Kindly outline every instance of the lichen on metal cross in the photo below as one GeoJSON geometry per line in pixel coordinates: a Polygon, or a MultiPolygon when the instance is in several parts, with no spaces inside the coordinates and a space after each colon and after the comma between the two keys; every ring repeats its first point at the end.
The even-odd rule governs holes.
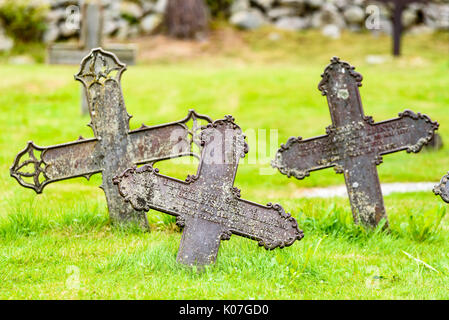
{"type": "Polygon", "coordinates": [[[240,190],[233,186],[240,157],[244,157],[248,150],[244,135],[231,116],[225,118],[207,125],[201,132],[201,142],[203,147],[197,174],[189,177],[184,181],[160,174],[158,169],[148,165],[128,169],[113,180],[124,200],[140,211],[157,210],[177,217],[177,224],[184,228],[177,259],[181,264],[201,266],[215,262],[221,240],[228,240],[232,233],[258,241],[259,245],[269,250],[286,247],[303,238],[303,233],[298,228],[296,220],[279,205],[270,203],[265,206],[239,198],[240,190]]]}
{"type": "Polygon", "coordinates": [[[300,137],[291,137],[286,144],[281,146],[272,162],[272,166],[276,168],[283,174],[301,179],[309,176],[312,171],[333,167],[338,174],[343,172],[355,222],[360,222],[365,226],[376,227],[382,219],[387,219],[379,180],[376,165],[382,164],[382,155],[404,150],[416,153],[431,140],[439,124],[425,115],[407,110],[399,114],[398,118],[375,123],[372,117],[364,115],[358,87],[362,84],[362,76],[354,70],[352,66],[338,58],[334,57],[323,73],[318,88],[327,99],[332,121],[332,125],[326,128],[327,134],[304,140],[300,137]]]}
{"type": "Polygon", "coordinates": [[[199,139],[195,127],[201,121],[208,123],[213,122],[210,118],[190,110],[184,119],[174,122],[150,127],[143,125],[137,130],[129,130],[129,121],[131,117],[126,111],[120,82],[122,73],[126,70],[125,65],[120,62],[114,54],[104,51],[100,48],[95,48],[82,61],[79,73],[75,76],[76,80],[81,81],[86,89],[91,121],[89,125],[92,129],[95,137],[88,139],[80,137],[77,141],[46,147],[36,146],[31,140],[25,149],[17,155],[9,172],[22,186],[33,189],[37,193],[41,193],[44,187],[50,183],[76,177],[84,177],[89,179],[92,174],[101,173],[103,181],[101,188],[105,191],[109,212],[112,222],[138,221],[142,226],[146,226],[147,222],[145,214],[135,211],[130,205],[123,202],[112,182],[112,177],[133,165],[147,163],[182,156],[200,156],[193,152],[193,146],[199,139]],[[193,124],[193,129],[186,126],[191,120],[193,124]]]}

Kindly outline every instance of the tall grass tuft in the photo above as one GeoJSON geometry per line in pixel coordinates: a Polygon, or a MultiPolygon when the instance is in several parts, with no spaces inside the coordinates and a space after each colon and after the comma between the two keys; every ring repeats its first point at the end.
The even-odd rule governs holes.
{"type": "Polygon", "coordinates": [[[400,236],[419,242],[436,240],[439,236],[441,223],[446,214],[446,207],[442,205],[437,206],[439,207],[426,210],[418,209],[413,209],[407,217],[407,221],[400,223],[395,222],[393,231],[400,236]]]}
{"type": "Polygon", "coordinates": [[[97,231],[107,225],[109,220],[107,212],[98,202],[82,202],[71,208],[58,207],[52,210],[47,209],[32,202],[15,202],[9,205],[11,213],[0,218],[0,237],[4,239],[14,239],[24,236],[26,237],[36,235],[51,230],[64,230],[76,234],[97,231]]]}

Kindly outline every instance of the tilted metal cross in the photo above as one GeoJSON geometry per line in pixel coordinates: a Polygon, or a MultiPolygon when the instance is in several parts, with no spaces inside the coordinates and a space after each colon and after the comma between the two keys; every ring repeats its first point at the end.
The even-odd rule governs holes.
{"type": "Polygon", "coordinates": [[[427,0],[376,0],[374,1],[393,4],[394,8],[393,19],[393,56],[400,56],[401,46],[401,40],[403,28],[402,21],[402,13],[406,6],[411,3],[422,2],[430,2],[427,0]]]}
{"type": "Polygon", "coordinates": [[[444,202],[449,203],[449,171],[447,174],[442,177],[439,184],[434,187],[433,191],[435,195],[439,195],[442,199],[444,202]]]}
{"type": "Polygon", "coordinates": [[[101,173],[103,181],[101,188],[105,191],[109,212],[112,222],[125,222],[129,220],[137,220],[142,224],[146,224],[146,215],[132,209],[130,205],[123,202],[111,181],[114,176],[133,165],[151,162],[181,156],[193,155],[199,157],[192,150],[193,143],[199,144],[197,135],[200,129],[199,120],[213,122],[209,117],[197,114],[191,109],[185,119],[175,122],[150,127],[143,125],[138,129],[130,131],[129,126],[130,115],[126,112],[120,81],[122,73],[127,69],[114,54],[104,51],[100,48],[95,48],[82,61],[79,73],[75,76],[76,80],[80,80],[86,89],[89,105],[91,120],[89,125],[93,130],[95,138],[85,139],[81,137],[78,141],[46,147],[36,146],[32,141],[28,142],[28,146],[17,155],[9,173],[23,186],[41,193],[44,187],[50,183],[58,181],[82,176],[89,179],[92,174],[101,173]],[[193,120],[193,127],[190,131],[186,124],[193,120]]]}
{"type": "Polygon", "coordinates": [[[364,226],[375,227],[383,217],[387,219],[379,180],[376,166],[382,162],[382,155],[404,150],[408,152],[419,152],[423,146],[429,142],[438,126],[438,122],[432,122],[428,116],[406,110],[397,118],[375,123],[372,117],[364,115],[358,87],[361,87],[362,75],[354,71],[354,67],[334,57],[326,68],[318,87],[322,94],[326,95],[333,124],[325,129],[328,134],[304,140],[300,137],[291,137],[278,151],[272,165],[285,175],[302,179],[309,175],[311,171],[333,167],[337,173],[344,173],[345,180],[355,222],[361,222],[364,226]]]}
{"type": "Polygon", "coordinates": [[[198,170],[196,175],[187,177],[186,182],[161,174],[149,164],[140,168],[130,168],[114,179],[120,193],[136,210],[143,211],[154,209],[177,217],[177,224],[184,227],[183,233],[177,257],[178,262],[189,265],[205,265],[215,262],[221,240],[227,240],[233,234],[259,241],[259,245],[271,250],[277,247],[283,248],[302,238],[304,234],[298,229],[296,220],[279,205],[270,203],[266,206],[240,199],[240,190],[233,186],[240,156],[244,157],[248,150],[244,135],[231,116],[208,125],[201,132],[202,153],[198,170]]]}

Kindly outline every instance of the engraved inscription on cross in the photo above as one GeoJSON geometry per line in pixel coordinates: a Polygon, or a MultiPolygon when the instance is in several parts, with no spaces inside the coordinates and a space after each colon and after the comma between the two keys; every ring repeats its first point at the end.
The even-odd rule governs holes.
{"type": "Polygon", "coordinates": [[[232,233],[255,240],[266,249],[283,248],[302,238],[304,234],[298,229],[296,220],[279,205],[270,203],[266,206],[240,199],[240,190],[233,186],[240,156],[244,157],[248,150],[244,135],[231,116],[203,127],[201,134],[202,153],[198,170],[196,175],[190,176],[184,181],[159,174],[158,170],[149,165],[138,168],[130,168],[113,180],[118,185],[119,193],[137,210],[146,211],[154,209],[177,217],[177,224],[184,228],[177,258],[178,262],[189,265],[205,265],[215,262],[221,240],[228,240],[232,233]]]}
{"type": "Polygon", "coordinates": [[[432,122],[428,116],[406,110],[397,118],[375,123],[372,117],[364,115],[358,87],[361,87],[362,75],[354,71],[354,67],[334,57],[323,73],[318,88],[327,99],[332,121],[332,125],[326,128],[326,135],[316,137],[304,140],[300,137],[291,137],[278,151],[272,165],[285,175],[302,179],[309,175],[311,171],[333,167],[337,173],[344,173],[347,190],[355,222],[371,227],[376,227],[382,218],[387,219],[379,180],[376,166],[382,162],[382,155],[404,150],[408,152],[419,152],[423,146],[429,142],[438,126],[438,122],[432,122]]]}
{"type": "Polygon", "coordinates": [[[378,2],[382,2],[386,3],[393,4],[394,7],[393,12],[393,56],[400,56],[401,44],[401,40],[403,28],[402,21],[402,15],[403,11],[407,5],[411,3],[422,2],[431,2],[427,0],[375,0],[378,2]]]}
{"type": "Polygon", "coordinates": [[[89,179],[92,174],[101,173],[103,181],[101,188],[105,191],[109,212],[112,222],[125,222],[129,220],[138,221],[142,226],[146,226],[147,221],[144,213],[134,211],[129,204],[125,204],[118,194],[117,189],[112,183],[112,177],[133,165],[146,163],[174,157],[191,155],[199,157],[191,151],[194,142],[199,146],[198,135],[200,128],[199,121],[211,122],[210,117],[198,115],[192,109],[184,120],[150,127],[143,125],[135,130],[129,131],[129,121],[131,117],[126,111],[120,82],[122,73],[126,68],[113,53],[104,51],[100,48],[95,48],[82,61],[79,73],[75,76],[76,80],[80,80],[86,89],[91,119],[89,125],[93,131],[95,138],[85,139],[80,137],[78,141],[46,147],[36,146],[32,141],[28,142],[28,146],[17,155],[9,173],[23,186],[34,190],[39,194],[47,184],[58,181],[82,176],[89,179]],[[191,131],[187,125],[191,120],[193,124],[191,131]]]}

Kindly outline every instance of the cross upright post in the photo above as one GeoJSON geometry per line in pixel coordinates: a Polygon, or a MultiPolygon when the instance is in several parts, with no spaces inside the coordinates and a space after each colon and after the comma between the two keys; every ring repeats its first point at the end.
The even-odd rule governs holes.
{"type": "Polygon", "coordinates": [[[33,189],[37,193],[41,193],[47,184],[58,181],[82,176],[89,179],[92,174],[101,173],[103,180],[101,187],[105,192],[110,216],[113,223],[124,223],[130,221],[136,221],[145,227],[147,223],[145,213],[137,212],[128,204],[123,203],[112,183],[113,176],[133,165],[147,163],[182,156],[199,156],[192,152],[192,143],[197,143],[198,120],[209,122],[213,121],[208,116],[199,115],[191,109],[186,118],[175,122],[150,127],[143,125],[138,129],[129,131],[129,120],[131,116],[126,112],[121,86],[121,75],[127,69],[113,53],[104,51],[100,48],[95,48],[82,61],[79,73],[75,76],[76,80],[81,81],[86,90],[91,120],[89,124],[93,131],[95,137],[88,139],[80,137],[78,141],[46,147],[40,147],[30,141],[25,149],[17,155],[9,172],[22,186],[33,189]],[[191,131],[186,124],[192,120],[194,125],[191,131]]]}
{"type": "Polygon", "coordinates": [[[113,180],[118,186],[119,193],[137,210],[142,211],[154,209],[177,217],[177,224],[184,228],[177,257],[177,261],[183,264],[201,266],[215,262],[221,240],[227,240],[234,234],[256,240],[266,249],[271,250],[278,247],[282,248],[290,245],[304,236],[298,228],[296,220],[279,205],[270,203],[266,206],[240,199],[240,190],[233,186],[240,157],[244,157],[248,150],[244,135],[231,116],[227,116],[208,125],[201,131],[201,143],[203,148],[197,173],[183,181],[167,176],[159,174],[158,170],[149,165],[138,168],[130,168],[113,180]]]}
{"type": "Polygon", "coordinates": [[[304,140],[300,137],[291,137],[285,145],[281,145],[271,165],[276,168],[283,174],[301,179],[309,176],[312,171],[333,167],[337,173],[343,173],[355,222],[374,228],[383,219],[387,220],[379,179],[376,166],[382,163],[382,155],[404,150],[416,153],[431,140],[438,125],[427,116],[420,113],[416,114],[409,110],[400,113],[398,118],[375,123],[372,117],[364,115],[358,87],[361,87],[362,76],[354,70],[352,66],[338,58],[334,57],[326,68],[318,87],[322,94],[326,96],[332,121],[332,125],[326,128],[327,134],[304,140]]]}

